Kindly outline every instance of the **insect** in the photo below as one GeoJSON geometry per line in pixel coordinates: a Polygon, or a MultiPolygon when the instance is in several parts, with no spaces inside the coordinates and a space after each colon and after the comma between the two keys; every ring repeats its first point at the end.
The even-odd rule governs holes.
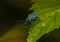
{"type": "Polygon", "coordinates": [[[26,19],[25,23],[25,27],[28,28],[29,28],[33,25],[36,24],[36,19],[37,21],[38,15],[37,14],[33,12],[34,13],[29,14],[26,19]]]}

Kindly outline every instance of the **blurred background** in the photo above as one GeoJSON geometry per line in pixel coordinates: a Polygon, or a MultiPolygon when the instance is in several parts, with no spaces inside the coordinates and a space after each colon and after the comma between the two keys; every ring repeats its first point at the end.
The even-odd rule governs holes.
{"type": "Polygon", "coordinates": [[[24,28],[24,20],[26,19],[27,15],[32,12],[32,10],[29,10],[30,7],[31,7],[31,5],[34,3],[31,3],[31,0],[0,0],[0,42],[9,42],[8,40],[10,39],[10,40],[13,40],[13,41],[10,41],[10,42],[13,42],[13,41],[16,42],[18,41],[18,42],[26,42],[26,35],[27,35],[27,31],[26,28],[24,28]],[[15,41],[14,40],[15,39],[15,41]],[[17,41],[16,40],[17,39],[17,41]]]}

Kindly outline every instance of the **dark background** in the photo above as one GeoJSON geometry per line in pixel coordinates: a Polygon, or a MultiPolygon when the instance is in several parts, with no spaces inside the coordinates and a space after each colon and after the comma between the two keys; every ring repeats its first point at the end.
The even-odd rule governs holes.
{"type": "Polygon", "coordinates": [[[31,3],[31,0],[0,0],[0,36],[2,36],[6,31],[10,29],[11,26],[15,25],[15,21],[17,20],[21,21],[19,20],[25,20],[25,18],[26,18],[28,14],[32,12],[31,10],[28,10],[31,6],[33,3],[31,3]]]}

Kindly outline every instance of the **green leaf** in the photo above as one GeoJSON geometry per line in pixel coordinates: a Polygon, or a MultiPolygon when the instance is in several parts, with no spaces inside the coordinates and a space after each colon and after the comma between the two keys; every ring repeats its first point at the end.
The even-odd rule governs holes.
{"type": "Polygon", "coordinates": [[[29,33],[28,37],[27,38],[27,42],[35,42],[40,38],[42,37],[40,36],[44,36],[43,35],[52,31],[55,29],[58,29],[60,26],[60,4],[59,6],[60,1],[58,0],[48,0],[50,1],[46,0],[41,0],[43,1],[39,0],[32,0],[35,2],[34,6],[33,4],[31,9],[33,9],[36,14],[38,14],[40,22],[39,20],[38,23],[32,27],[31,28],[28,33],[29,33]]]}

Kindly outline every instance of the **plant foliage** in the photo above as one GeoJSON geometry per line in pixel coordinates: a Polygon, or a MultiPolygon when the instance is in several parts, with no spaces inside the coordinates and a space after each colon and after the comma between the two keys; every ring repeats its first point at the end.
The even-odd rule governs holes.
{"type": "Polygon", "coordinates": [[[37,42],[38,39],[42,37],[40,36],[44,36],[43,35],[52,31],[55,29],[58,29],[60,26],[60,1],[58,0],[35,0],[31,1],[34,2],[34,3],[31,8],[31,10],[32,8],[37,15],[38,13],[39,19],[40,20],[36,23],[38,24],[36,24],[32,27],[31,28],[28,33],[29,33],[28,37],[27,38],[27,42],[37,42]]]}

